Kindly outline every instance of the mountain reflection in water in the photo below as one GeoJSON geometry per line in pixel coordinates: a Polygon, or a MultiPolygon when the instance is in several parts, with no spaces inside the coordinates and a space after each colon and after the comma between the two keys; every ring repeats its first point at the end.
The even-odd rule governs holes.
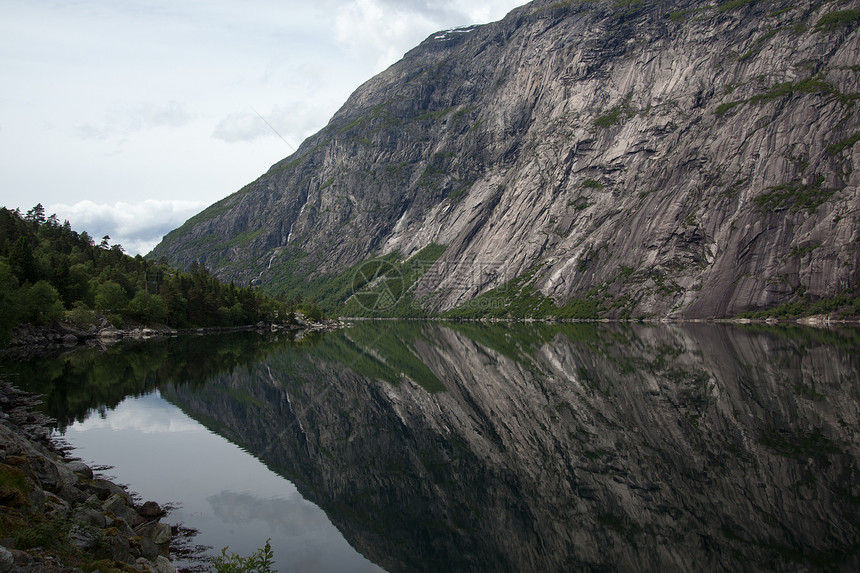
{"type": "Polygon", "coordinates": [[[859,382],[860,376],[860,333],[791,328],[770,329],[721,325],[463,324],[428,322],[368,323],[300,343],[260,336],[187,338],[114,348],[105,355],[65,357],[40,372],[18,364],[31,390],[47,393],[46,408],[63,426],[132,395],[154,391],[290,480],[304,497],[317,504],[356,550],[388,571],[745,570],[860,570],[859,382]]]}

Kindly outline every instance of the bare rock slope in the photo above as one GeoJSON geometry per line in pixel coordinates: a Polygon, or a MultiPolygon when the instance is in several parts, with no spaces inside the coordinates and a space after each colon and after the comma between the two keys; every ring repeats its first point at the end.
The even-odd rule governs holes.
{"type": "Polygon", "coordinates": [[[735,0],[717,4],[697,0],[536,2],[515,10],[499,23],[435,33],[396,64],[359,88],[324,129],[254,182],[201,213],[167,236],[151,254],[183,267],[200,260],[220,277],[243,282],[256,279],[276,293],[288,278],[334,276],[371,257],[394,252],[405,259],[431,243],[448,247],[412,292],[432,310],[449,310],[517,277],[528,276],[533,286],[559,304],[586,297],[600,301],[610,315],[696,317],[726,316],[792,301],[858,293],[860,253],[858,178],[860,67],[860,2],[735,0]]]}

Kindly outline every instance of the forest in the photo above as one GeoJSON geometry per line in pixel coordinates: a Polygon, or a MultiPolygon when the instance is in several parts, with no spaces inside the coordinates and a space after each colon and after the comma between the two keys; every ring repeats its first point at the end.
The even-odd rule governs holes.
{"type": "Polygon", "coordinates": [[[186,272],[174,269],[163,263],[127,255],[120,244],[111,245],[109,235],[98,241],[85,232],[75,232],[68,221],[60,223],[55,214],[46,217],[43,205],[38,204],[22,215],[19,209],[0,208],[0,346],[8,344],[12,329],[22,324],[49,325],[63,321],[85,329],[104,317],[119,329],[139,325],[165,325],[175,328],[243,325],[292,319],[292,312],[300,306],[310,318],[319,318],[316,305],[298,299],[288,302],[274,299],[254,287],[223,283],[211,275],[204,266],[196,263],[186,272]]]}

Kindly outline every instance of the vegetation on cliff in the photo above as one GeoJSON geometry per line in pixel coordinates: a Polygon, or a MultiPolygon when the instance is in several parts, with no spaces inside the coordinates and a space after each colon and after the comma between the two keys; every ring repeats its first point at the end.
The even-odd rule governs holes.
{"type": "Polygon", "coordinates": [[[163,324],[176,328],[243,325],[286,318],[296,305],[276,300],[254,288],[226,284],[211,276],[205,266],[195,265],[187,272],[177,271],[164,264],[125,254],[120,244],[110,245],[107,235],[98,243],[85,232],[73,231],[68,221],[60,223],[55,215],[46,217],[42,205],[38,204],[22,216],[19,210],[0,209],[0,344],[6,343],[12,328],[21,324],[46,325],[62,321],[84,328],[97,324],[99,315],[106,317],[114,326],[121,327],[134,324],[163,324]]]}
{"type": "MultiPolygon", "coordinates": [[[[860,1],[790,0],[609,0],[579,1],[535,0],[496,22],[457,32],[433,34],[397,63],[359,87],[325,127],[263,175],[169,233],[152,253],[183,269],[203,259],[214,276],[238,282],[256,281],[270,295],[313,292],[336,295],[364,265],[409,260],[431,244],[447,247],[414,283],[373,274],[363,306],[391,306],[385,296],[408,284],[402,304],[385,310],[387,316],[444,313],[462,317],[655,318],[707,319],[773,311],[785,305],[836,307],[839,315],[860,295],[860,220],[858,216],[860,60],[860,1]]],[[[346,287],[337,312],[354,316],[342,303],[353,293],[346,287]]]]}

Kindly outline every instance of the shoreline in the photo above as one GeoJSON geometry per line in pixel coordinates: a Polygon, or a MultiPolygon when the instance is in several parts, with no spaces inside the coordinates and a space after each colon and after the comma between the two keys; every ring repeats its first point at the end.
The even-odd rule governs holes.
{"type": "Polygon", "coordinates": [[[597,319],[520,318],[500,317],[469,318],[449,317],[341,317],[337,319],[343,323],[365,321],[424,321],[428,322],[477,323],[533,323],[556,324],[644,324],[651,325],[674,324],[719,324],[776,326],[783,325],[796,325],[814,327],[839,326],[849,326],[860,327],[860,318],[842,319],[835,319],[825,315],[814,315],[804,317],[779,319],[775,318],[667,318],[619,319],[604,318],[597,319]]]}
{"type": "Polygon", "coordinates": [[[94,474],[93,469],[71,455],[55,441],[49,428],[54,420],[34,410],[40,396],[19,390],[6,380],[0,380],[0,535],[0,571],[12,573],[40,571],[75,573],[97,569],[105,573],[124,570],[157,573],[176,573],[176,567],[169,559],[171,542],[178,540],[178,529],[160,521],[167,514],[155,500],[136,504],[136,495],[120,485],[94,474]]]}
{"type": "Polygon", "coordinates": [[[278,323],[259,323],[252,325],[174,329],[163,325],[118,329],[109,323],[99,328],[81,329],[65,323],[50,326],[38,327],[23,325],[13,329],[11,339],[8,345],[0,350],[0,354],[12,358],[21,358],[19,354],[60,351],[73,351],[80,348],[101,346],[109,347],[123,340],[146,340],[170,338],[178,336],[220,334],[235,332],[292,332],[299,336],[305,333],[334,331],[347,325],[338,320],[324,320],[320,322],[278,323]]]}

